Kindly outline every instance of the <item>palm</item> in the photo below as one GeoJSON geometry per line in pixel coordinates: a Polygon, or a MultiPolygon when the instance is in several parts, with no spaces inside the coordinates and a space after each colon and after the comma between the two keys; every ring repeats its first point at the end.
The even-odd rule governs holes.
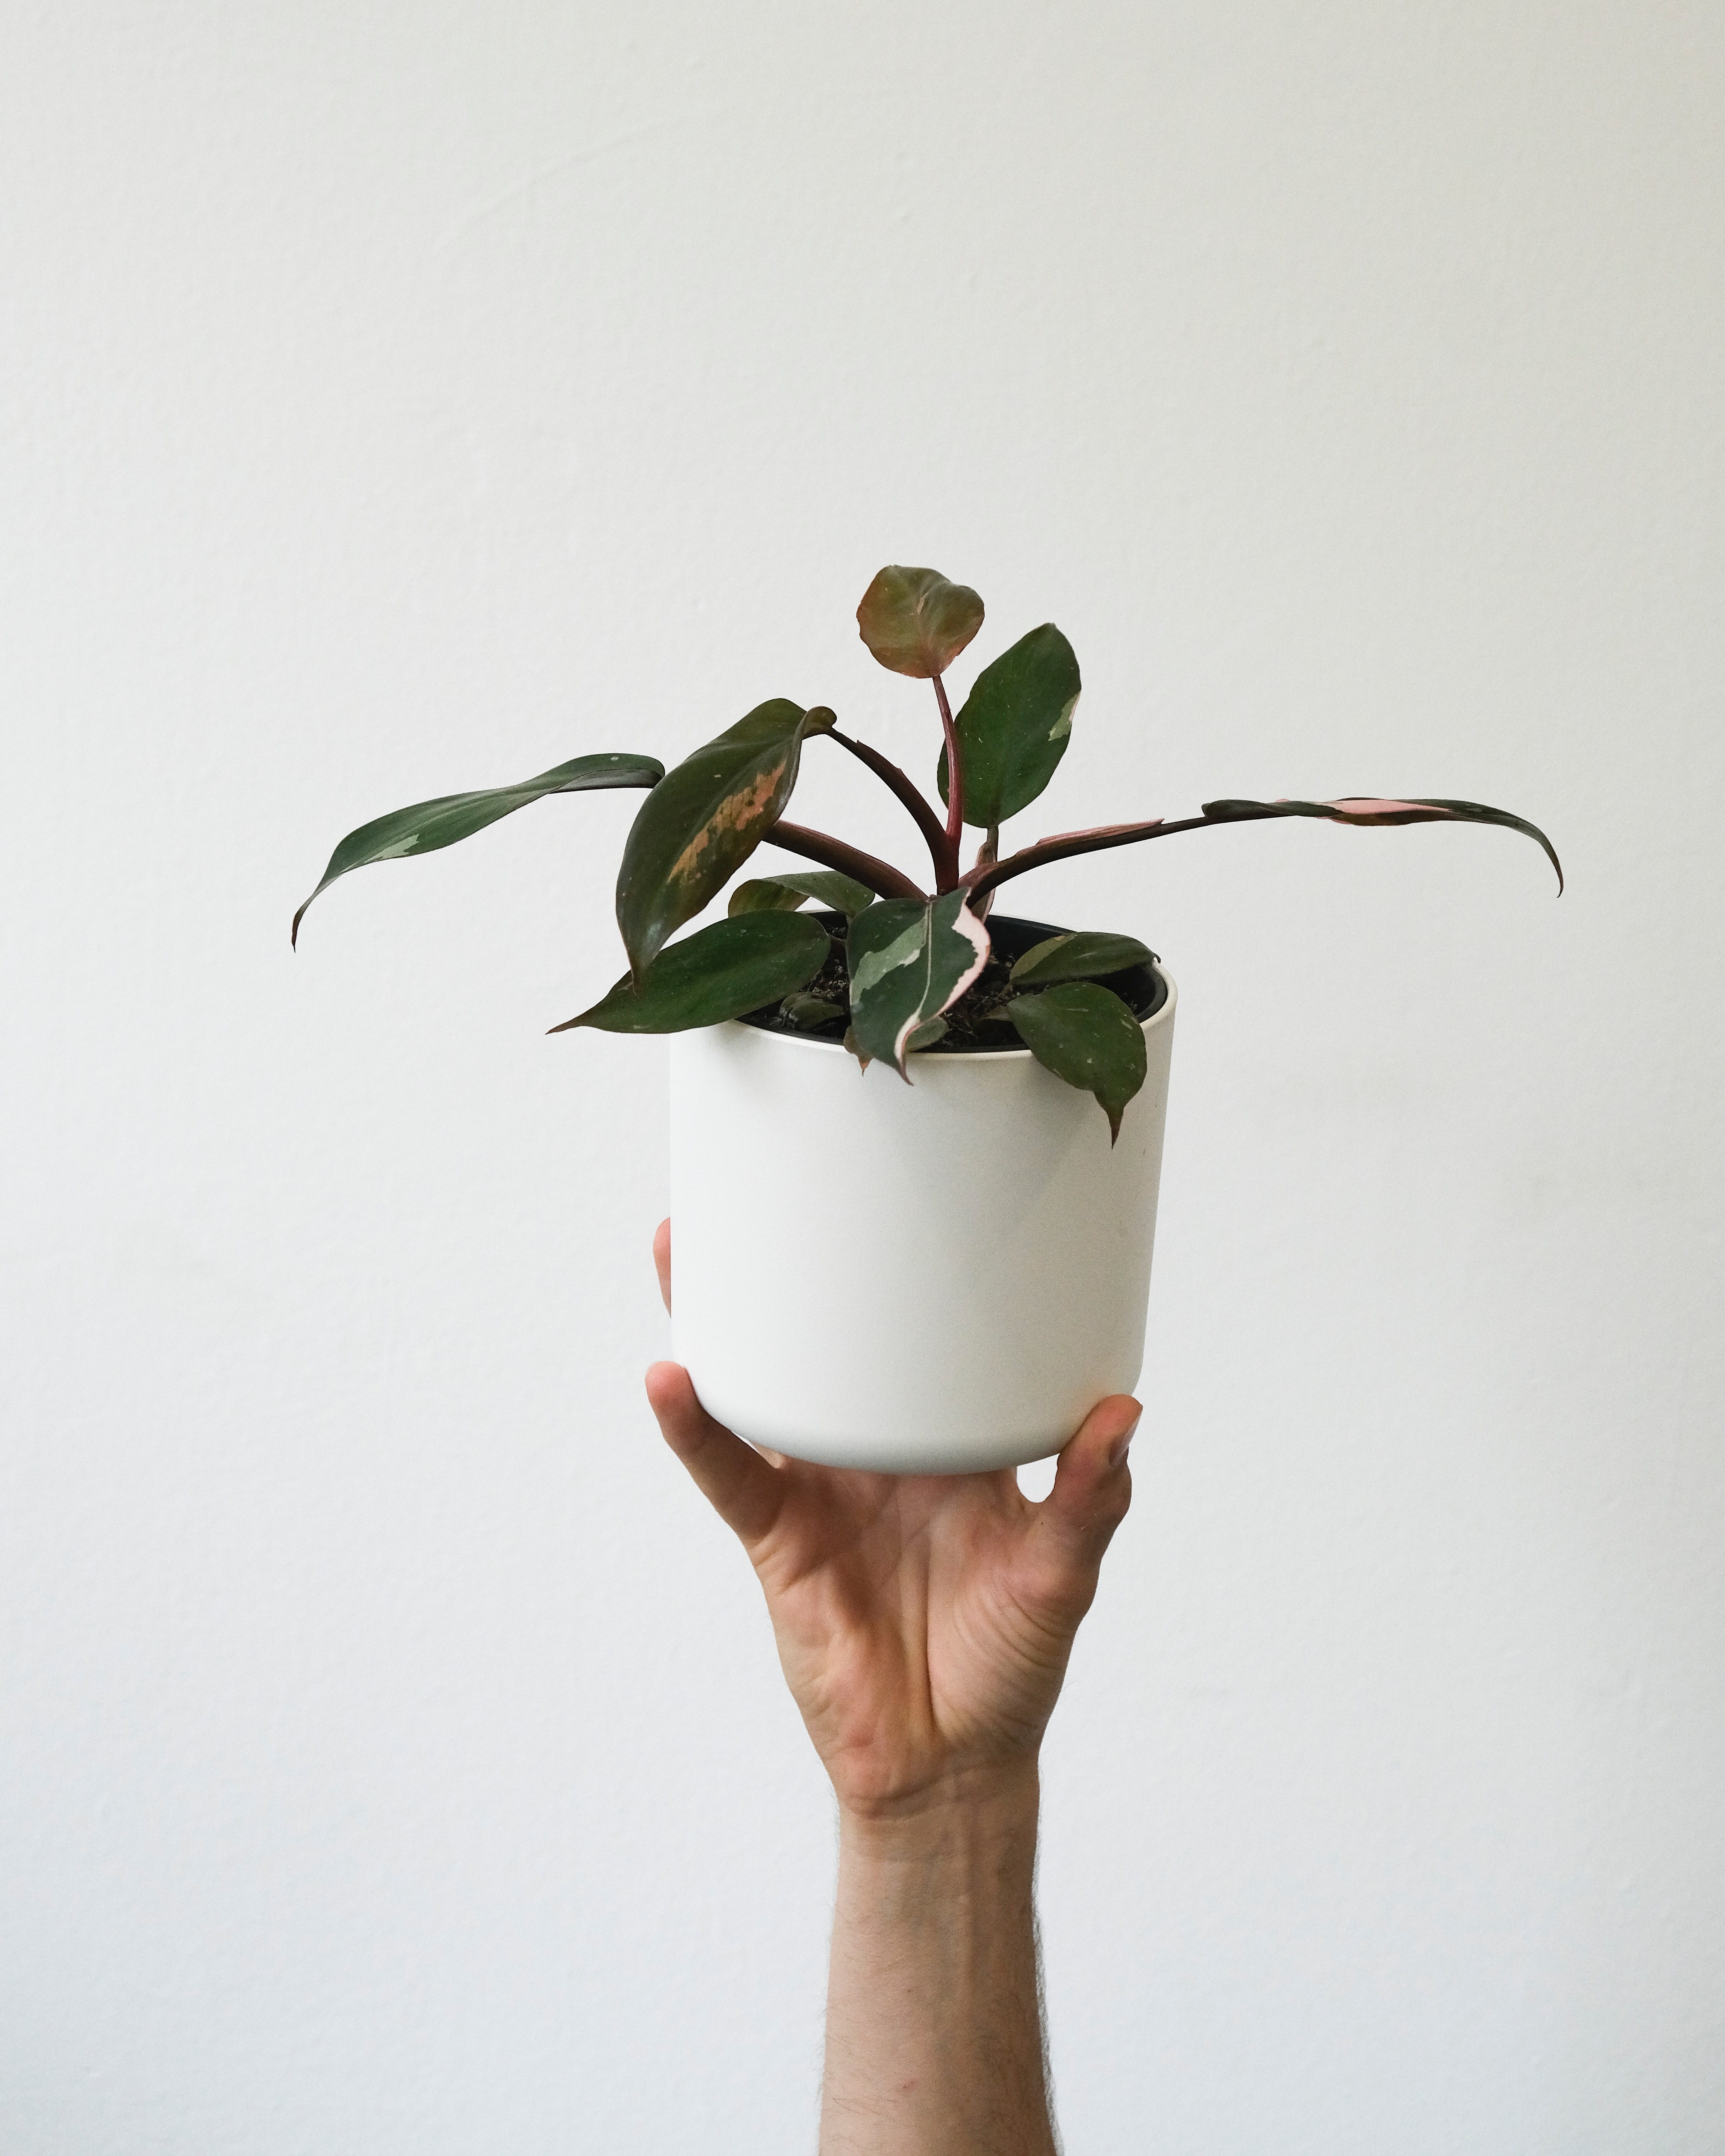
{"type": "MultiPolygon", "coordinates": [[[[704,1414],[681,1368],[662,1363],[649,1373],[649,1395],[667,1439],[745,1546],[766,1594],[786,1677],[841,1799],[852,1805],[892,1804],[949,1777],[1034,1753],[1060,1686],[1076,1625],[1092,1601],[1101,1555],[1130,1499],[1124,1453],[1138,1409],[1122,1395],[1101,1402],[1062,1455],[1054,1491],[1040,1505],[1023,1497],[1010,1471],[957,1476],[899,1476],[825,1469],[756,1452],[704,1414]]],[[[662,1287],[670,1303],[669,1223],[655,1243],[662,1287]]]]}
{"type": "Polygon", "coordinates": [[[906,1796],[941,1775],[1034,1751],[1059,1690],[1077,1615],[1064,1582],[1040,1561],[1036,1509],[1022,1497],[1010,1473],[937,1478],[846,1473],[786,1463],[783,1504],[771,1527],[748,1552],[767,1594],[785,1673],[819,1753],[847,1800],[867,1804],[906,1796]]]}

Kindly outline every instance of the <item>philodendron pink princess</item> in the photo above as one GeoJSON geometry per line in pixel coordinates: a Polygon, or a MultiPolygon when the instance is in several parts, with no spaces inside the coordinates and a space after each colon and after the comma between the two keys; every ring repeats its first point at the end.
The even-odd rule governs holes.
{"type": "Polygon", "coordinates": [[[1023,1045],[1060,1078],[1094,1095],[1117,1137],[1122,1111],[1144,1082],[1143,1016],[1154,987],[1151,952],[1133,937],[1092,931],[1050,935],[1012,958],[994,957],[987,917],[1000,886],[1050,861],[1230,824],[1301,816],[1360,826],[1445,822],[1503,825],[1535,839],[1563,875],[1551,841],[1524,818],[1479,803],[1438,798],[1209,802],[1197,817],[1130,822],[1055,835],[1002,855],[1000,829],[1042,793],[1066,751],[1081,682],[1072,646],[1051,622],[1031,630],[982,669],[955,716],[944,675],[983,624],[978,593],[927,568],[887,567],[871,581],[856,612],[862,639],[883,667],[932,682],[942,734],[933,799],[870,745],[842,731],[831,708],[770,699],[668,772],[655,758],[629,753],[586,754],[513,786],[442,797],[393,812],[355,829],[338,844],[312,897],[355,867],[442,849],[547,794],[621,787],[648,789],[624,845],[615,911],[629,969],[594,1006],[555,1028],[666,1034],[738,1018],[844,1042],[864,1069],[880,1060],[909,1082],[915,1057],[932,1049],[1023,1045]],[[785,819],[805,741],[824,738],[863,763],[896,797],[916,824],[930,859],[922,880],[834,836],[785,819]],[[742,881],[732,892],[726,917],[676,942],[669,940],[713,900],[763,843],[814,866],[742,881]],[[967,825],[980,837],[968,865],[961,849],[967,825]],[[799,911],[811,900],[826,910],[826,919],[799,911]]]}

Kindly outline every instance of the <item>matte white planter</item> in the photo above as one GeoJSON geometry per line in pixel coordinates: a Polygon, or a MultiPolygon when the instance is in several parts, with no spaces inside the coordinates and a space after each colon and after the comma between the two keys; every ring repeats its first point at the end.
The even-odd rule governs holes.
{"type": "Polygon", "coordinates": [[[674,1036],[670,1045],[675,1349],[708,1412],[752,1442],[810,1461],[898,1472],[946,1473],[1012,1466],[1057,1452],[1098,1399],[1135,1386],[1142,1364],[1176,996],[1171,979],[1165,1003],[1145,1024],[1149,1070],[1113,1148],[1096,1101],[1046,1072],[1026,1051],[917,1055],[910,1087],[888,1066],[860,1070],[843,1049],[733,1023],[674,1036]]]}

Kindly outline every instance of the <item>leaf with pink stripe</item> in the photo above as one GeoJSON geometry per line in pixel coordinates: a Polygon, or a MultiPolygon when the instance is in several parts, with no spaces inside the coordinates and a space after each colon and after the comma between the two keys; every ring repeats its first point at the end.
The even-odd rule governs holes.
{"type": "Polygon", "coordinates": [[[851,1029],[863,1058],[891,1061],[907,1081],[907,1054],[938,1039],[940,1015],[972,984],[987,964],[990,947],[987,928],[969,910],[963,891],[957,889],[931,901],[886,901],[866,908],[851,923],[847,946],[850,982],[851,1029]]]}
{"type": "Polygon", "coordinates": [[[1550,840],[1537,826],[1512,813],[1471,801],[1437,798],[1411,799],[1348,797],[1331,802],[1221,800],[1203,803],[1203,816],[1209,822],[1245,821],[1288,816],[1313,817],[1362,827],[1396,825],[1431,821],[1460,822],[1494,825],[1518,831],[1539,844],[1553,866],[1561,891],[1563,882],[1562,866],[1550,840]]]}

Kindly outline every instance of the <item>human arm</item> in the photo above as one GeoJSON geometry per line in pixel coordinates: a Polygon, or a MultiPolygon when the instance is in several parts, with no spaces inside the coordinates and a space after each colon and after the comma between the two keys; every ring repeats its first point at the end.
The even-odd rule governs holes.
{"type": "MultiPolygon", "coordinates": [[[[1107,1544],[1130,1500],[1126,1453],[1139,1409],[1123,1395],[1101,1401],[1062,1453],[1053,1491],[1040,1505],[1024,1498],[1010,1471],[961,1476],[896,1476],[826,1469],[757,1452],[704,1413],[682,1368],[662,1363],[648,1373],[648,1395],[669,1445],[743,1544],[764,1589],[785,1676],[839,1799],[841,1855],[831,1957],[821,2156],[1047,2156],[1055,2146],[1045,2093],[1033,1902],[1040,1745],[1107,1544]]],[[[669,1301],[669,1224],[655,1242],[669,1301]]]]}
{"type": "Polygon", "coordinates": [[[1046,2080],[1034,1892],[1038,1794],[1034,1761],[959,1785],[912,1814],[883,1819],[840,1810],[839,1877],[830,1954],[820,2146],[823,2156],[921,2156],[926,2152],[988,2151],[998,2156],[1051,2156],[1055,2146],[1046,2080]]]}

